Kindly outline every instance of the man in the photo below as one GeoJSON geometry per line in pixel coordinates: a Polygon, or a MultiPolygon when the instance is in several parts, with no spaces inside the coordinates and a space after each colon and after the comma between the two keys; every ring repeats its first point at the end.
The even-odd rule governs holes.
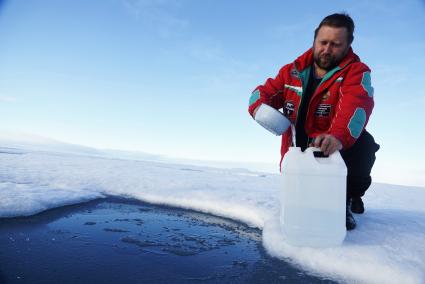
{"type": "Polygon", "coordinates": [[[375,160],[375,153],[379,148],[372,137],[365,129],[374,105],[373,96],[373,88],[371,84],[370,70],[352,50],[351,45],[353,41],[354,23],[350,16],[346,14],[333,14],[324,18],[315,31],[313,47],[300,56],[292,63],[288,64],[281,68],[275,79],[269,78],[264,84],[257,87],[253,92],[250,99],[249,112],[254,117],[257,109],[262,103],[267,104],[277,109],[283,108],[284,115],[295,125],[295,135],[289,128],[282,136],[282,142],[281,151],[282,159],[292,142],[292,135],[296,136],[296,146],[304,150],[309,146],[319,147],[324,154],[328,155],[339,150],[347,166],[347,203],[346,224],[347,230],[355,229],[356,223],[350,211],[360,214],[364,213],[364,206],[361,198],[369,187],[371,183],[370,173],[375,160]]]}

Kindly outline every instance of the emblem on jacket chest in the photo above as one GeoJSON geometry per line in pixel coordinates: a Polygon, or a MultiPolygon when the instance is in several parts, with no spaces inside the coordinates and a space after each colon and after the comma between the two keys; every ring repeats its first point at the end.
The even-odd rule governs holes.
{"type": "Polygon", "coordinates": [[[322,97],[321,101],[325,101],[328,100],[331,95],[329,91],[325,92],[322,96],[322,97]]]}

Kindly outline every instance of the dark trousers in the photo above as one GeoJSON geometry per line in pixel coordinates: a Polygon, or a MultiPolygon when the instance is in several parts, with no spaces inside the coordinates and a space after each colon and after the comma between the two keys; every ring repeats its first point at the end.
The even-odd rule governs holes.
{"type": "Polygon", "coordinates": [[[371,184],[371,178],[370,174],[376,158],[375,153],[380,149],[379,145],[375,141],[372,135],[365,130],[364,130],[353,146],[349,149],[340,151],[341,155],[344,160],[347,167],[347,200],[348,200],[354,197],[362,197],[371,184]]]}

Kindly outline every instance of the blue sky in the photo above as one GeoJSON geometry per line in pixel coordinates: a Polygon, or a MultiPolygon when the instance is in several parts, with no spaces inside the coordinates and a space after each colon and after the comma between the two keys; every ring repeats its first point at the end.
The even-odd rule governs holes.
{"type": "Polygon", "coordinates": [[[375,109],[367,128],[382,146],[378,156],[377,168],[384,172],[390,167],[396,175],[398,168],[425,175],[425,155],[421,143],[425,138],[422,114],[425,101],[424,81],[425,51],[425,1],[300,1],[150,0],[47,0],[41,1],[28,0],[24,1],[3,1],[0,12],[0,129],[32,133],[74,143],[103,148],[135,150],[188,158],[237,161],[257,161],[278,163],[280,139],[265,131],[248,116],[247,107],[250,91],[269,77],[274,77],[281,66],[292,61],[312,45],[313,31],[323,17],[334,12],[347,11],[356,23],[354,50],[372,70],[372,83],[375,89],[375,109]]]}

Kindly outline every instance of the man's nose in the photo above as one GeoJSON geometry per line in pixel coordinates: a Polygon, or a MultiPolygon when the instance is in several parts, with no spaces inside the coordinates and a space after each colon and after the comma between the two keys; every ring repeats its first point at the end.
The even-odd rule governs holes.
{"type": "Polygon", "coordinates": [[[327,44],[323,46],[323,51],[326,53],[330,53],[331,52],[331,48],[330,44],[327,44]]]}

